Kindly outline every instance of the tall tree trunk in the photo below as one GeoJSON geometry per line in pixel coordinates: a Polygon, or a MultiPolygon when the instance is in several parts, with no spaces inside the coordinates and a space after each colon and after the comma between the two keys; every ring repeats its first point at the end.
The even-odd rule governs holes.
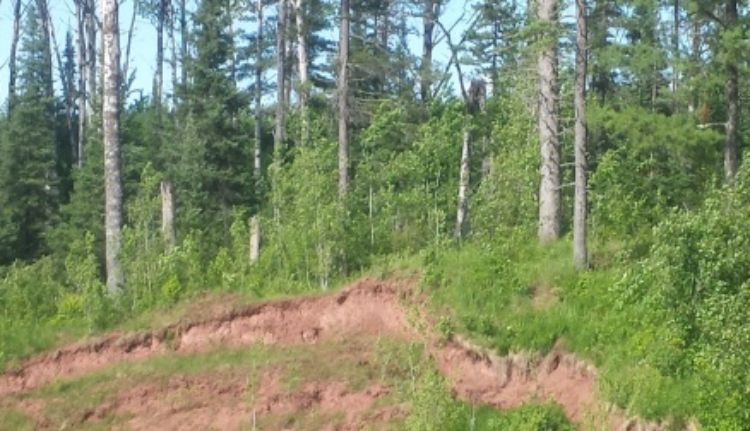
{"type": "Polygon", "coordinates": [[[350,12],[349,5],[349,0],[341,0],[340,7],[340,17],[341,21],[340,25],[338,85],[338,141],[339,147],[338,151],[339,173],[339,178],[338,185],[340,198],[346,196],[349,188],[349,144],[348,127],[349,107],[348,102],[349,90],[348,73],[349,51],[349,31],[350,27],[349,16],[350,12]]]}
{"type": "Polygon", "coordinates": [[[689,102],[688,111],[692,113],[697,109],[698,103],[698,96],[695,83],[697,80],[700,73],[701,41],[701,21],[699,16],[696,14],[693,16],[691,40],[691,79],[693,82],[691,85],[691,92],[689,102]]]}
{"type": "Polygon", "coordinates": [[[16,0],[14,4],[13,21],[13,34],[11,42],[11,49],[9,61],[9,74],[8,101],[8,113],[12,112],[15,99],[17,72],[17,51],[20,34],[20,25],[22,0],[16,0]]]}
{"type": "MultiPolygon", "coordinates": [[[[379,46],[382,52],[383,58],[387,58],[389,54],[388,47],[389,49],[390,25],[390,16],[391,0],[383,0],[382,3],[383,14],[378,24],[377,31],[378,35],[377,37],[379,46]]],[[[386,94],[388,86],[388,81],[387,70],[384,69],[381,78],[381,90],[382,94],[386,94]]]]}
{"type": "Polygon", "coordinates": [[[587,234],[587,160],[586,155],[587,149],[586,96],[587,50],[586,0],[576,0],[576,21],[577,25],[576,44],[576,71],[574,93],[575,125],[574,131],[575,163],[575,182],[573,244],[574,264],[577,269],[586,269],[588,265],[587,234]]]}
{"type": "Polygon", "coordinates": [[[308,71],[308,54],[307,50],[305,13],[304,0],[296,0],[296,16],[297,38],[298,63],[299,83],[299,102],[301,121],[301,145],[304,146],[309,143],[310,135],[310,119],[308,109],[308,101],[310,93],[308,71]]]}
{"type": "Polygon", "coordinates": [[[47,0],[36,0],[36,4],[43,34],[44,54],[45,70],[43,71],[45,78],[45,96],[51,100],[54,96],[53,77],[52,46],[50,38],[51,38],[51,28],[50,30],[51,19],[49,15],[47,0]]]}
{"type": "Polygon", "coordinates": [[[172,182],[166,181],[162,181],[160,185],[162,216],[162,221],[161,225],[162,235],[166,249],[171,250],[175,245],[176,241],[176,237],[174,225],[175,212],[173,190],[172,182]]]}
{"type": "MultiPolygon", "coordinates": [[[[726,182],[732,183],[736,175],[738,167],[738,157],[739,150],[738,145],[739,137],[738,133],[739,109],[739,74],[736,55],[731,51],[726,57],[726,71],[727,75],[725,89],[726,95],[727,115],[726,132],[724,150],[724,170],[726,182]]],[[[738,13],[737,0],[727,0],[725,15],[727,31],[732,31],[736,29],[738,24],[738,13]]]]}
{"type": "MultiPolygon", "coordinates": [[[[255,114],[254,137],[255,142],[253,167],[254,189],[256,200],[260,201],[262,182],[262,86],[263,63],[262,59],[263,55],[263,0],[257,0],[256,5],[258,24],[256,43],[255,68],[255,114]]],[[[259,259],[261,242],[261,228],[259,216],[256,212],[251,219],[250,226],[250,262],[255,263],[259,259]]]]}
{"type": "MultiPolygon", "coordinates": [[[[539,240],[543,243],[554,241],[560,237],[561,198],[559,122],[558,76],[557,41],[552,30],[544,34],[545,40],[538,59],[539,93],[539,101],[538,112],[541,161],[540,172],[541,176],[539,198],[539,225],[538,234],[539,240]]],[[[557,0],[537,0],[538,6],[538,19],[540,23],[550,28],[557,25],[557,0]]]]}
{"type": "Polygon", "coordinates": [[[107,288],[110,294],[117,294],[121,291],[123,284],[123,275],[120,264],[122,213],[122,201],[121,154],[119,136],[120,62],[118,8],[118,0],[101,0],[103,24],[102,28],[103,70],[103,119],[105,195],[105,229],[107,288]]]}
{"type": "Polygon", "coordinates": [[[97,60],[96,37],[97,31],[95,9],[95,0],[82,0],[84,3],[86,38],[86,51],[87,70],[86,87],[87,117],[90,119],[93,115],[93,102],[97,92],[97,83],[96,70],[97,60]]]}
{"type": "Polygon", "coordinates": [[[172,113],[174,113],[176,109],[178,101],[177,98],[177,90],[179,85],[177,75],[177,66],[178,62],[177,57],[177,51],[175,35],[175,10],[174,5],[171,1],[169,4],[169,15],[168,19],[170,47],[171,51],[170,65],[171,73],[171,91],[172,113]]]}
{"type": "Polygon", "coordinates": [[[672,105],[673,112],[676,112],[678,107],[677,98],[677,94],[679,82],[679,75],[680,49],[679,45],[680,31],[680,4],[679,0],[674,0],[673,9],[673,25],[672,44],[673,54],[672,77],[672,93],[673,107],[672,105]]]}
{"type": "Polygon", "coordinates": [[[436,16],[435,9],[436,0],[423,0],[423,48],[420,75],[420,84],[421,100],[424,102],[428,101],[431,96],[432,57],[434,38],[433,36],[436,16]]]}
{"type": "Polygon", "coordinates": [[[184,87],[187,83],[187,71],[186,64],[188,57],[188,29],[186,4],[186,0],[180,0],[180,27],[181,47],[180,52],[181,66],[181,77],[180,81],[184,87]]]}
{"type": "Polygon", "coordinates": [[[77,28],[77,50],[78,72],[78,121],[77,164],[78,168],[82,168],[85,156],[84,151],[85,135],[88,117],[87,113],[87,101],[86,86],[87,70],[86,66],[87,62],[87,58],[85,22],[85,7],[82,0],[77,0],[75,3],[76,8],[77,28]]]}
{"type": "Polygon", "coordinates": [[[156,72],[154,78],[153,97],[153,101],[157,117],[157,123],[161,126],[161,107],[163,91],[163,79],[164,49],[164,25],[166,14],[166,0],[159,0],[157,15],[157,19],[156,30],[157,34],[156,59],[156,72]]]}
{"type": "Polygon", "coordinates": [[[286,54],[285,50],[286,46],[286,0],[279,0],[278,5],[277,30],[277,62],[276,66],[277,80],[277,100],[275,124],[274,145],[274,160],[280,161],[285,139],[285,115],[286,111],[285,98],[286,81],[285,83],[286,71],[285,62],[286,58],[286,54]]]}
{"type": "Polygon", "coordinates": [[[86,38],[86,60],[87,74],[86,83],[87,87],[86,92],[87,92],[88,114],[91,119],[93,108],[93,103],[97,90],[97,31],[95,7],[95,0],[82,0],[84,5],[84,14],[86,38]]]}
{"type": "Polygon", "coordinates": [[[458,194],[457,217],[456,221],[455,234],[456,239],[461,240],[467,232],[468,212],[468,196],[470,180],[470,166],[471,136],[470,121],[467,117],[463,133],[463,140],[461,157],[460,162],[459,187],[458,194]]]}

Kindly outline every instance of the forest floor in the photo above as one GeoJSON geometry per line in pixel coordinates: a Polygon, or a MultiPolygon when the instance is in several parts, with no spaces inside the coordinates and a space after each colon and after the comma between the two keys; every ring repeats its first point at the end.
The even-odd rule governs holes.
{"type": "Polygon", "coordinates": [[[339,291],[323,295],[241,305],[229,295],[204,298],[169,319],[173,321],[145,331],[114,333],[39,355],[9,368],[0,378],[0,429],[132,429],[136,430],[219,429],[401,429],[410,411],[407,386],[414,384],[415,369],[428,362],[446,378],[454,396],[470,404],[508,410],[532,402],[557,402],[569,420],[581,429],[654,430],[659,427],[629,419],[601,399],[597,392],[597,372],[592,366],[557,347],[545,355],[524,354],[496,355],[441,329],[438,316],[426,306],[427,299],[417,291],[415,278],[404,277],[387,280],[365,279],[339,291]]]}

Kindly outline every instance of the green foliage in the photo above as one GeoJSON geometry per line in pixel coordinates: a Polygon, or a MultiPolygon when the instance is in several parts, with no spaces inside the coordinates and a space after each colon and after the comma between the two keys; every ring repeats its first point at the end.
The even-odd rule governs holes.
{"type": "Polygon", "coordinates": [[[10,97],[11,108],[5,133],[0,142],[0,264],[8,264],[17,259],[30,260],[38,257],[46,251],[45,236],[50,226],[55,223],[59,192],[55,166],[55,129],[56,125],[54,114],[49,37],[40,25],[39,12],[35,3],[28,7],[24,36],[20,44],[18,93],[10,97]]]}
{"type": "Polygon", "coordinates": [[[750,303],[749,262],[746,253],[740,252],[750,246],[747,210],[750,200],[750,188],[743,172],[736,186],[713,192],[699,211],[677,214],[662,222],[654,233],[654,244],[648,257],[628,274],[618,288],[624,304],[639,304],[650,311],[642,317],[652,325],[663,322],[665,340],[674,346],[666,358],[657,351],[648,356],[649,362],[664,373],[675,375],[695,374],[700,382],[698,393],[701,409],[697,415],[706,429],[745,429],[750,420],[744,407],[750,403],[746,370],[750,365],[747,354],[750,349],[749,322],[745,311],[750,303]]]}
{"type": "MultiPolygon", "coordinates": [[[[538,182],[538,152],[533,121],[526,113],[521,101],[516,98],[509,97],[492,100],[487,107],[489,122],[489,147],[481,154],[490,161],[489,173],[478,185],[476,193],[472,197],[471,222],[474,235],[484,238],[507,235],[512,230],[529,233],[533,232],[536,226],[538,182]]],[[[474,178],[481,176],[475,173],[474,178]]]]}
{"type": "Polygon", "coordinates": [[[595,163],[596,171],[591,175],[592,224],[597,235],[615,236],[629,241],[634,244],[647,245],[650,230],[674,208],[694,208],[700,204],[707,190],[714,184],[719,176],[720,137],[712,131],[701,131],[690,121],[682,117],[668,117],[651,113],[639,108],[628,108],[618,111],[593,105],[588,116],[593,142],[597,142],[601,156],[595,163]]]}

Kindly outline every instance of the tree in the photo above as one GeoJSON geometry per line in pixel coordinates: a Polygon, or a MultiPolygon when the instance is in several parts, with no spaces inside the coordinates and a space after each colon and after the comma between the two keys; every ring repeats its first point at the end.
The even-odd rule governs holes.
{"type": "MultiPolygon", "coordinates": [[[[218,234],[211,239],[219,241],[228,233],[234,206],[248,203],[252,195],[252,172],[247,163],[252,157],[249,144],[250,138],[243,127],[243,109],[250,104],[246,95],[238,90],[232,75],[235,50],[231,28],[231,2],[227,0],[203,0],[194,16],[195,31],[191,40],[196,51],[188,63],[188,84],[185,89],[185,95],[183,115],[188,115],[179,123],[193,122],[197,135],[193,138],[202,145],[203,165],[201,171],[191,174],[190,179],[201,191],[199,201],[193,202],[194,206],[191,210],[200,212],[201,216],[193,220],[196,227],[209,222],[219,229],[209,231],[218,234]]],[[[177,181],[177,175],[185,175],[178,172],[172,172],[168,177],[174,182],[176,196],[183,197],[184,187],[194,187],[177,181]]],[[[176,148],[171,164],[179,163],[182,157],[176,148]]]]}
{"type": "Polygon", "coordinates": [[[427,102],[431,96],[432,76],[432,63],[434,39],[434,31],[435,23],[438,14],[435,8],[439,7],[439,2],[435,0],[423,0],[423,44],[422,57],[420,71],[421,74],[420,89],[421,98],[422,102],[427,102]]]}
{"type": "Polygon", "coordinates": [[[725,90],[727,120],[725,128],[724,161],[724,176],[727,183],[733,182],[738,170],[739,148],[739,130],[738,126],[739,120],[739,72],[738,64],[739,50],[737,45],[741,30],[738,24],[738,9],[737,0],[726,0],[725,9],[725,31],[728,36],[724,42],[726,79],[725,90]]]}
{"type": "Polygon", "coordinates": [[[539,198],[539,221],[538,238],[543,243],[559,239],[561,226],[561,196],[559,120],[558,71],[556,24],[557,18],[557,0],[537,0],[537,18],[540,25],[544,26],[538,58],[537,69],[539,80],[539,88],[538,121],[541,155],[540,171],[541,175],[539,198]]]}
{"type": "Polygon", "coordinates": [[[305,0],[295,0],[295,10],[297,37],[298,63],[299,83],[298,82],[299,103],[299,107],[301,119],[301,145],[307,145],[309,141],[310,118],[308,108],[308,102],[310,91],[309,84],[307,38],[306,15],[305,0]]]}
{"type": "Polygon", "coordinates": [[[120,128],[120,59],[118,0],[102,0],[102,25],[103,113],[104,166],[105,186],[105,227],[107,288],[110,294],[114,295],[120,293],[124,282],[120,259],[120,253],[122,246],[123,199],[121,165],[120,128]]]}
{"type": "MultiPolygon", "coordinates": [[[[263,0],[257,0],[256,4],[257,24],[257,31],[255,45],[255,82],[254,84],[255,96],[254,153],[253,174],[253,178],[256,201],[260,201],[260,192],[262,189],[262,162],[263,158],[262,149],[262,98],[264,45],[263,12],[263,0]]],[[[261,231],[260,218],[257,212],[252,217],[250,223],[250,259],[251,263],[255,263],[259,259],[261,243],[261,231]]],[[[259,206],[258,202],[255,203],[259,206]]]]}
{"type": "Polygon", "coordinates": [[[15,259],[35,259],[46,249],[45,238],[47,231],[56,221],[58,202],[58,179],[55,167],[55,130],[54,101],[49,92],[53,79],[51,72],[50,43],[49,35],[45,33],[44,16],[36,1],[28,5],[20,49],[18,82],[6,135],[0,150],[0,237],[0,262],[8,263],[15,259]]]}
{"type": "Polygon", "coordinates": [[[285,141],[285,135],[286,123],[285,119],[286,109],[285,101],[286,77],[286,67],[285,63],[286,57],[286,4],[287,0],[278,0],[277,11],[276,51],[277,58],[276,65],[276,76],[277,92],[274,143],[274,157],[278,163],[280,162],[285,141]]]}
{"type": "Polygon", "coordinates": [[[348,192],[349,186],[349,144],[348,127],[349,107],[348,103],[349,91],[348,73],[349,51],[349,16],[350,12],[349,7],[349,0],[341,0],[340,7],[340,33],[338,67],[338,88],[337,92],[338,104],[338,147],[339,177],[338,184],[340,197],[345,197],[348,192]]]}
{"type": "Polygon", "coordinates": [[[575,127],[574,133],[575,149],[575,184],[573,241],[574,251],[574,263],[577,268],[584,269],[588,266],[587,235],[587,160],[586,147],[587,141],[586,108],[587,41],[586,16],[586,0],[576,0],[576,68],[574,92],[575,127]]]}
{"type": "Polygon", "coordinates": [[[13,8],[13,34],[11,42],[11,46],[9,62],[9,69],[8,106],[8,112],[12,112],[16,90],[17,68],[17,48],[20,36],[21,6],[23,1],[19,0],[16,0],[13,8]]]}

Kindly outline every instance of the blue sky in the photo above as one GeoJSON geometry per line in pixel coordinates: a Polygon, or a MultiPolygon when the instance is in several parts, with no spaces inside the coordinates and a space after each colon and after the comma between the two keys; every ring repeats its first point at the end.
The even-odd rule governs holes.
{"type": "MultiPolygon", "coordinates": [[[[155,50],[156,38],[154,26],[146,19],[137,17],[131,51],[131,70],[137,70],[134,87],[150,93],[155,67],[155,50]]],[[[12,32],[12,0],[0,0],[0,101],[7,100],[8,72],[7,62],[9,57],[12,32]]],[[[75,10],[73,0],[48,0],[59,45],[64,43],[64,35],[69,30],[74,33],[75,23],[75,10]]],[[[467,9],[466,18],[471,5],[477,0],[449,0],[443,10],[441,21],[449,28],[467,9]]],[[[127,32],[132,13],[133,0],[125,0],[120,6],[121,48],[124,56],[127,32]]],[[[446,64],[450,56],[450,51],[444,42],[435,47],[434,57],[435,63],[446,64]]],[[[410,38],[409,45],[414,53],[421,54],[421,41],[418,33],[410,38]]],[[[459,24],[453,29],[454,41],[466,29],[466,25],[459,24]]],[[[165,65],[165,82],[168,87],[170,69],[165,65]]],[[[420,24],[416,19],[412,24],[416,26],[420,24]]],[[[251,22],[248,26],[255,26],[251,22]]],[[[60,84],[56,83],[58,90],[60,84]]],[[[275,10],[275,6],[269,9],[275,10]]],[[[166,92],[170,91],[167,87],[166,92]]]]}

